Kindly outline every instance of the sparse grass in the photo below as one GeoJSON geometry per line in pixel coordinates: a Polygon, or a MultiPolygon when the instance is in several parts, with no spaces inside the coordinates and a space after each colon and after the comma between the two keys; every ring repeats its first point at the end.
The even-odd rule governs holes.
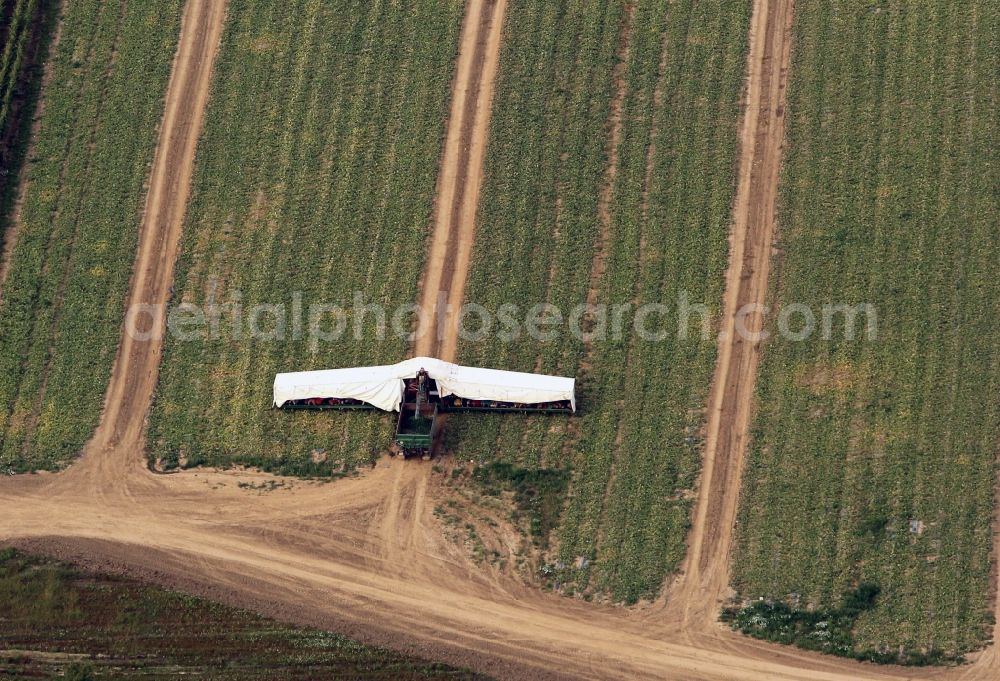
{"type": "Polygon", "coordinates": [[[558,524],[565,502],[565,496],[571,474],[569,470],[533,469],[522,469],[508,463],[494,462],[486,466],[476,468],[472,478],[482,487],[486,495],[499,496],[505,491],[512,492],[517,513],[526,519],[530,536],[540,548],[547,548],[550,534],[558,524]]]}

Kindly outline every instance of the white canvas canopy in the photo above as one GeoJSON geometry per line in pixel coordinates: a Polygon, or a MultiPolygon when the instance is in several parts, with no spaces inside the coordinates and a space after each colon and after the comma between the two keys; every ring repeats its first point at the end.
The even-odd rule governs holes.
{"type": "Polygon", "coordinates": [[[274,384],[274,406],[281,408],[287,401],[320,398],[357,399],[385,411],[398,411],[403,399],[404,379],[415,378],[423,368],[436,381],[441,397],[454,396],[466,399],[485,400],[530,404],[569,400],[575,412],[575,379],[507,371],[464,367],[428,357],[418,357],[393,365],[277,374],[274,384]]]}

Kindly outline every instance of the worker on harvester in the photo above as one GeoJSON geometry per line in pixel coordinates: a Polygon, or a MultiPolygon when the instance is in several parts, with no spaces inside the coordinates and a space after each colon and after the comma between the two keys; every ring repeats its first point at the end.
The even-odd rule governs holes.
{"type": "Polygon", "coordinates": [[[418,372],[418,383],[417,392],[416,411],[419,416],[421,413],[421,406],[429,403],[429,376],[426,370],[422,369],[418,372]]]}

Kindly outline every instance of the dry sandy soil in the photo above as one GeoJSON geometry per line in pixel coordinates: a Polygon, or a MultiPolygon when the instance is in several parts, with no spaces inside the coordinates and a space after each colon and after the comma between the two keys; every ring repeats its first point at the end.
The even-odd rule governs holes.
{"type": "Polygon", "coordinates": [[[458,324],[458,308],[463,301],[474,240],[478,201],[483,175],[483,165],[488,138],[495,79],[499,63],[501,39],[507,0],[468,0],[453,88],[453,95],[435,201],[434,228],[419,297],[423,325],[418,334],[415,349],[416,356],[434,356],[447,361],[454,361],[457,348],[458,324]]]}
{"type": "MultiPolygon", "coordinates": [[[[0,480],[0,540],[146,579],[299,623],[328,627],[355,637],[510,678],[800,679],[837,681],[904,678],[997,679],[1000,659],[994,647],[970,666],[947,670],[909,670],[869,666],[764,644],[732,634],[714,620],[727,588],[729,554],[757,356],[755,347],[729,336],[721,342],[705,471],[686,568],[663,601],[630,610],[602,607],[543,593],[474,566],[462,550],[443,539],[432,510],[439,491],[427,465],[385,459],[363,476],[329,485],[294,482],[267,493],[252,488],[272,478],[248,472],[189,471],[167,476],[148,472],[142,450],[144,421],[155,385],[161,348],[158,344],[123,341],[100,428],[79,462],[64,473],[0,480]]],[[[131,295],[132,302],[160,302],[167,299],[190,181],[191,169],[225,10],[221,0],[189,0],[154,167],[131,295]]],[[[774,222],[774,197],[781,150],[783,95],[787,67],[791,0],[756,0],[740,173],[726,309],[763,297],[774,222]]],[[[457,75],[430,262],[422,299],[446,289],[460,300],[473,226],[504,1],[470,0],[457,75]]],[[[431,345],[417,349],[447,355],[448,347],[431,345]]]]}
{"type": "Polygon", "coordinates": [[[669,597],[670,609],[689,625],[715,622],[729,583],[729,564],[761,345],[747,338],[763,329],[762,314],[745,315],[741,333],[736,329],[739,310],[760,309],[765,305],[775,231],[775,210],[785,128],[784,109],[788,67],[790,63],[793,0],[775,0],[758,4],[752,27],[755,38],[749,60],[749,76],[740,137],[740,164],[730,241],[730,263],[727,271],[723,322],[718,345],[718,360],[710,396],[702,479],[684,568],[669,597]]]}

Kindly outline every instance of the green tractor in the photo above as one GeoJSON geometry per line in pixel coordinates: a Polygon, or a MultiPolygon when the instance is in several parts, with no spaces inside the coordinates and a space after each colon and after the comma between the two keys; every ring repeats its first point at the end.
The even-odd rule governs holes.
{"type": "Polygon", "coordinates": [[[408,458],[418,456],[428,461],[432,456],[439,428],[438,413],[438,402],[431,400],[431,381],[426,371],[421,370],[415,379],[409,379],[405,381],[404,399],[400,409],[395,440],[401,456],[408,458]]]}

